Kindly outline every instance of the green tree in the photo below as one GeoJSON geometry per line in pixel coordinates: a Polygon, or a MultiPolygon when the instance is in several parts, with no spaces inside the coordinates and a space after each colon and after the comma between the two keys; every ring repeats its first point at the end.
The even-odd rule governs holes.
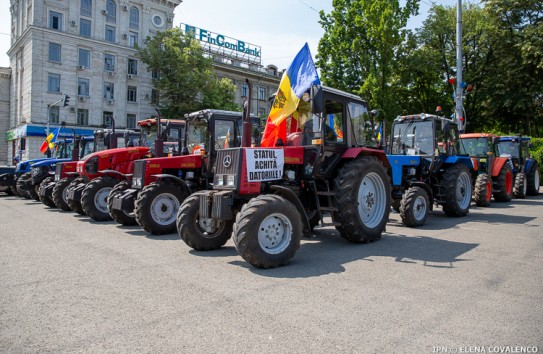
{"type": "Polygon", "coordinates": [[[324,34],[319,43],[316,65],[320,68],[322,81],[328,85],[359,94],[367,100],[371,107],[381,110],[385,116],[391,116],[391,112],[398,111],[396,105],[397,101],[391,88],[391,80],[394,75],[397,58],[402,55],[398,51],[407,33],[405,27],[410,16],[418,12],[418,0],[407,0],[405,6],[401,7],[398,0],[383,1],[371,0],[333,0],[333,9],[330,14],[320,13],[320,23],[324,30],[324,34]]]}
{"type": "Polygon", "coordinates": [[[183,33],[178,27],[163,32],[159,32],[153,37],[148,37],[146,47],[138,49],[138,54],[142,61],[147,65],[149,70],[154,70],[159,78],[154,83],[156,89],[160,92],[159,107],[163,115],[167,117],[179,117],[184,114],[206,108],[219,109],[240,109],[234,103],[235,86],[226,79],[218,80],[213,72],[212,61],[209,57],[206,57],[199,42],[189,35],[183,33]]]}

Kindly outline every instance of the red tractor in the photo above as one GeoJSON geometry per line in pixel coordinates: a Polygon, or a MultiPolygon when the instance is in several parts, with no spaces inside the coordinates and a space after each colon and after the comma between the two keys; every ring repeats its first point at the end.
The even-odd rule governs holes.
{"type": "Polygon", "coordinates": [[[497,135],[485,133],[471,133],[467,134],[461,134],[459,144],[460,150],[460,154],[465,154],[470,156],[472,160],[475,172],[477,176],[474,183],[474,187],[473,198],[477,205],[485,207],[490,205],[492,196],[494,196],[494,200],[498,202],[506,202],[510,201],[513,195],[513,186],[514,176],[512,168],[508,158],[499,156],[496,144],[500,138],[497,135]]]}
{"type": "MultiPolygon", "coordinates": [[[[249,115],[244,115],[242,147],[219,150],[215,160],[213,190],[198,192],[188,197],[179,208],[177,220],[178,232],[187,245],[198,251],[218,249],[233,235],[235,247],[241,256],[252,265],[259,268],[270,268],[287,264],[294,256],[300,245],[302,235],[310,237],[312,228],[327,215],[331,216],[332,222],[342,237],[353,243],[364,243],[378,240],[385,229],[391,207],[391,193],[387,170],[390,166],[384,150],[366,145],[377,135],[372,125],[368,129],[369,117],[367,103],[357,96],[331,88],[313,85],[302,97],[295,113],[297,124],[289,123],[287,141],[279,141],[274,148],[250,147],[250,128],[245,127],[249,115]]],[[[250,113],[250,101],[245,108],[250,113]]]]}
{"type": "MultiPolygon", "coordinates": [[[[204,189],[210,189],[213,178],[213,167],[217,149],[240,146],[241,134],[242,113],[217,110],[204,110],[185,115],[186,126],[185,139],[182,156],[156,158],[139,160],[134,163],[134,171],[131,184],[127,181],[119,184],[111,190],[108,200],[110,214],[113,219],[124,225],[133,225],[137,223],[145,230],[156,235],[171,233],[176,231],[176,217],[179,206],[191,193],[204,189]]],[[[260,135],[256,118],[253,118],[254,132],[258,139],[260,135]]]]}
{"type": "Polygon", "coordinates": [[[162,120],[158,119],[139,120],[138,125],[141,129],[140,146],[131,146],[98,152],[86,156],[77,163],[76,172],[79,176],[68,185],[67,202],[72,210],[82,215],[86,215],[97,221],[104,221],[111,220],[108,210],[107,199],[110,191],[116,184],[125,180],[134,171],[134,161],[152,156],[162,156],[164,152],[164,141],[170,138],[178,140],[183,134],[184,120],[162,120]],[[154,141],[154,149],[150,148],[154,141]]]}

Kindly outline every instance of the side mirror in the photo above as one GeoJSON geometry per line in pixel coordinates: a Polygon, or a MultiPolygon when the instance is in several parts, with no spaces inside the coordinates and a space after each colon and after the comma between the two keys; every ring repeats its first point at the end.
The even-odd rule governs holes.
{"type": "Polygon", "coordinates": [[[319,114],[324,112],[324,98],[323,91],[321,86],[313,85],[311,88],[311,112],[314,114],[319,114]]]}
{"type": "Polygon", "coordinates": [[[377,117],[379,114],[379,112],[378,111],[374,109],[374,111],[373,109],[370,113],[370,117],[373,118],[377,117]]]}

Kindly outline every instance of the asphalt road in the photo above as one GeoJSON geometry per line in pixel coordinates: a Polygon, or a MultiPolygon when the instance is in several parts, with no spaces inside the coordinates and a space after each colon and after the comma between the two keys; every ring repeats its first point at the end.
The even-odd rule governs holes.
{"type": "Polygon", "coordinates": [[[337,352],[384,353],[421,353],[485,351],[512,348],[543,349],[543,196],[514,201],[510,204],[494,204],[489,208],[472,208],[468,216],[461,218],[447,218],[438,207],[423,228],[413,229],[402,227],[398,214],[393,214],[381,241],[366,245],[354,245],[344,242],[332,228],[317,229],[315,238],[305,240],[290,265],[269,271],[252,268],[239,257],[231,241],[220,251],[199,253],[191,250],[174,234],[161,237],[150,236],[137,227],[122,227],[112,222],[96,223],[88,218],[47,208],[40,203],[7,196],[0,196],[0,353],[27,352],[138,352],[333,353],[337,352]]]}

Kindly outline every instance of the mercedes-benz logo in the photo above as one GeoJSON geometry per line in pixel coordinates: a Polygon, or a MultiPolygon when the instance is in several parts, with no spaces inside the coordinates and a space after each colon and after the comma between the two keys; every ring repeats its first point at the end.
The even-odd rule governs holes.
{"type": "Polygon", "coordinates": [[[230,167],[230,166],[232,162],[231,160],[231,156],[230,155],[226,155],[223,159],[223,166],[226,168],[230,167]]]}

